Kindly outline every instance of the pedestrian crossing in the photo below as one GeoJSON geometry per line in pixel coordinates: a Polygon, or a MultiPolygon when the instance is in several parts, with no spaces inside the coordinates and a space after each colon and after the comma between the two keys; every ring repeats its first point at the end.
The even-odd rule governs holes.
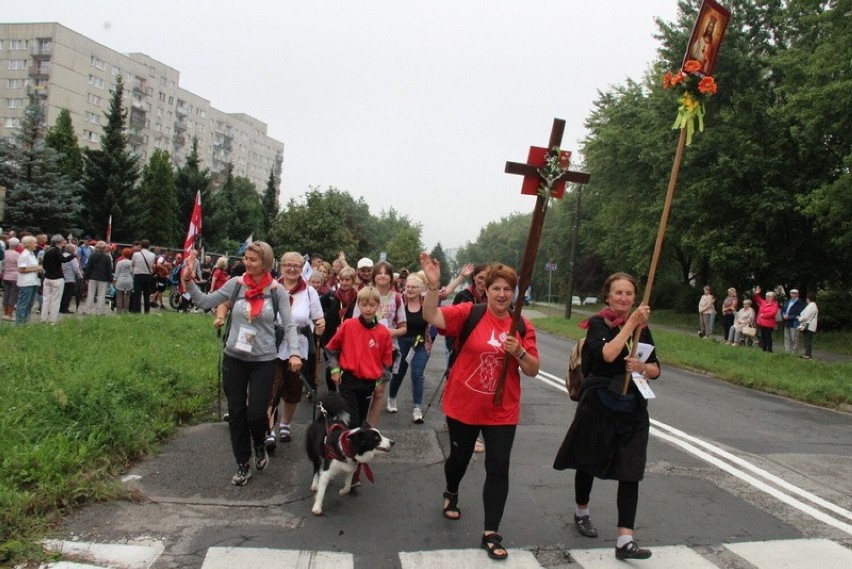
{"type": "MultiPolygon", "coordinates": [[[[687,546],[649,546],[654,555],[649,561],[635,561],[637,565],[657,569],[724,569],[747,566],[759,569],[847,569],[852,566],[852,549],[827,539],[797,539],[721,544],[726,555],[702,554],[687,546]]],[[[211,547],[207,551],[200,569],[232,569],[242,567],[286,567],[290,569],[355,569],[355,556],[351,553],[244,547],[211,547]]],[[[67,560],[42,565],[42,569],[150,569],[164,552],[164,543],[157,541],[123,544],[89,543],[63,541],[45,542],[49,550],[61,552],[67,560]]],[[[541,564],[532,549],[509,549],[509,558],[499,564],[502,569],[553,569],[561,567],[575,569],[624,569],[626,562],[616,560],[613,547],[586,549],[568,549],[563,551],[564,564],[554,564],[552,558],[541,564]]],[[[432,569],[493,569],[495,565],[482,549],[458,549],[398,552],[398,562],[390,566],[411,569],[426,567],[432,569]]]]}

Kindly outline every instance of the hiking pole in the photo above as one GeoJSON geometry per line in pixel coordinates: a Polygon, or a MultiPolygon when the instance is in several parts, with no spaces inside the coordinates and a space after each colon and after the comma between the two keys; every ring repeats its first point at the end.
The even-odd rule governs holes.
{"type": "Polygon", "coordinates": [[[427,406],[423,413],[424,421],[429,410],[435,401],[439,393],[442,393],[442,388],[444,381],[448,378],[449,370],[448,368],[443,374],[440,381],[427,406]]]}

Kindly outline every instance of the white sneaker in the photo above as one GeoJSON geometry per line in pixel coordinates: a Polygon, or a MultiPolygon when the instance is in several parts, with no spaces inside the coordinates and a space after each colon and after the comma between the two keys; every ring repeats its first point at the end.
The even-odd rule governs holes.
{"type": "Polygon", "coordinates": [[[421,424],[424,422],[423,418],[423,414],[420,407],[414,407],[412,416],[413,420],[413,422],[417,424],[421,424]]]}
{"type": "Polygon", "coordinates": [[[397,403],[396,398],[390,398],[389,396],[387,404],[387,411],[391,413],[395,413],[398,412],[397,403]]]}

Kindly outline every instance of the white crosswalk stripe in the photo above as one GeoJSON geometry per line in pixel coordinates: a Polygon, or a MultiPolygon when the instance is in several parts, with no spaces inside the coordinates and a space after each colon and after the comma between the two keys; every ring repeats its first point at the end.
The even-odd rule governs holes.
{"type": "Polygon", "coordinates": [[[847,569],[852,567],[852,551],[832,541],[823,539],[811,540],[782,540],[728,544],[723,545],[729,550],[748,561],[760,569],[810,568],[829,569],[847,569]]]}
{"type": "MultiPolygon", "coordinates": [[[[717,566],[686,546],[657,546],[648,548],[652,551],[652,556],[649,562],[655,569],[682,569],[687,567],[691,569],[717,569],[717,566]]],[[[570,550],[570,554],[580,568],[587,569],[624,569],[625,562],[615,558],[614,546],[610,548],[599,549],[570,550]]],[[[643,563],[641,560],[636,563],[643,563]]]]}
{"type": "Polygon", "coordinates": [[[332,552],[286,550],[262,548],[223,547],[213,547],[208,549],[202,569],[233,569],[237,567],[285,567],[289,569],[351,569],[355,566],[352,554],[332,552]]]}
{"type": "MultiPolygon", "coordinates": [[[[758,569],[846,569],[852,566],[852,550],[828,539],[798,539],[722,544],[727,550],[758,569]]],[[[290,569],[353,569],[355,558],[351,553],[241,547],[212,547],[207,550],[201,569],[232,569],[242,567],[286,567],[290,569]]],[[[142,544],[114,544],[52,541],[45,544],[53,551],[60,551],[68,558],[77,561],[61,561],[43,565],[42,569],[149,569],[164,551],[163,542],[152,541],[142,544]]],[[[482,549],[458,549],[399,552],[401,569],[418,569],[422,567],[433,569],[494,569],[494,563],[482,549]]],[[[717,565],[687,546],[650,546],[653,556],[647,565],[657,569],[718,569],[717,565]]],[[[567,550],[572,559],[570,566],[576,569],[624,569],[625,563],[616,559],[613,547],[567,550]]],[[[501,569],[542,569],[541,565],[530,550],[510,548],[508,560],[500,563],[501,569]]]]}
{"type": "MultiPolygon", "coordinates": [[[[425,567],[432,569],[457,569],[461,567],[468,569],[494,569],[494,561],[489,558],[483,549],[467,549],[463,550],[442,550],[407,552],[400,552],[399,556],[402,569],[419,569],[425,567]]],[[[527,550],[509,548],[509,557],[500,563],[500,569],[541,569],[540,565],[533,554],[527,550]]]]}

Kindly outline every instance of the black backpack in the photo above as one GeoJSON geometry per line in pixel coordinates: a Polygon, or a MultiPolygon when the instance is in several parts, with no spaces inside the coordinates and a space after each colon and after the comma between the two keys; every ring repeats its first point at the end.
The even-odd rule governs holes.
{"type": "MultiPolygon", "coordinates": [[[[445,374],[449,374],[453,364],[464,344],[476,326],[483,317],[487,308],[486,303],[478,303],[473,305],[472,309],[463,326],[459,336],[455,340],[452,351],[448,360],[448,365],[445,374]]],[[[526,326],[522,317],[518,323],[517,330],[523,339],[526,335],[526,326]]]]}

